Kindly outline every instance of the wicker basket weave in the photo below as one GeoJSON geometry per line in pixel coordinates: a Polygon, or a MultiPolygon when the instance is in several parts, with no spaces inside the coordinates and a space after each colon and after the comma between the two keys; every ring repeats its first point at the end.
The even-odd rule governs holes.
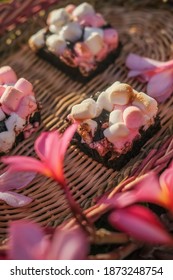
{"type": "MultiPolygon", "coordinates": [[[[64,121],[73,106],[91,94],[106,87],[113,82],[117,80],[131,84],[136,89],[145,92],[146,86],[133,79],[127,79],[127,70],[125,66],[125,60],[128,53],[132,52],[163,61],[173,58],[173,12],[170,8],[169,1],[167,5],[160,1],[152,1],[152,6],[146,1],[105,1],[107,2],[93,1],[97,9],[101,11],[111,24],[118,30],[123,47],[121,54],[104,72],[93,79],[85,85],[73,81],[67,76],[36,56],[29,48],[27,44],[29,36],[45,24],[45,19],[48,12],[45,2],[53,4],[49,10],[64,5],[71,1],[32,1],[13,1],[28,3],[28,8],[34,3],[44,5],[34,9],[33,17],[21,24],[21,14],[19,20],[12,18],[10,22],[5,24],[2,19],[0,30],[4,32],[0,39],[0,65],[10,65],[16,72],[19,77],[24,77],[33,83],[37,99],[42,103],[42,123],[38,131],[30,138],[25,140],[11,151],[10,154],[34,155],[33,143],[42,130],[63,129],[65,125],[64,121]],[[136,2],[144,2],[141,4],[136,5],[136,2]],[[17,26],[11,24],[20,22],[17,26]]],[[[153,168],[159,173],[165,168],[173,157],[173,130],[172,125],[173,97],[159,106],[162,128],[141,150],[139,154],[134,158],[119,172],[107,168],[97,163],[73,146],[69,147],[65,162],[65,173],[74,197],[88,215],[93,216],[100,210],[94,205],[95,199],[104,193],[111,190],[125,178],[133,175],[137,176],[153,168]]],[[[34,201],[29,205],[22,208],[13,208],[0,201],[0,241],[4,241],[9,221],[28,218],[45,226],[49,225],[55,227],[71,217],[63,192],[53,181],[38,175],[28,187],[17,192],[30,196],[34,201]]],[[[2,4],[0,11],[5,15],[6,8],[2,4]]],[[[25,17],[31,15],[28,11],[25,17]]],[[[12,6],[8,6],[9,12],[12,6]]]]}

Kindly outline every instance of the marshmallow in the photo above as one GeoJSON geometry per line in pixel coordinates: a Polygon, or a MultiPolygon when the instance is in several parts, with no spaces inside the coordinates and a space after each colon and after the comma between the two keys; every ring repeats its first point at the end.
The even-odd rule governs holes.
{"type": "Polygon", "coordinates": [[[96,104],[95,104],[92,102],[85,102],[80,104],[79,104],[72,107],[71,115],[74,119],[79,120],[83,120],[87,119],[94,118],[96,114],[96,104]]]}
{"type": "Polygon", "coordinates": [[[89,36],[85,42],[85,43],[88,47],[93,55],[97,55],[101,50],[103,47],[104,42],[103,41],[102,37],[97,33],[93,32],[95,33],[93,33],[89,36]]]}
{"type": "Polygon", "coordinates": [[[115,83],[105,91],[109,93],[110,102],[112,102],[114,104],[120,105],[124,105],[128,104],[131,98],[133,93],[133,89],[129,85],[121,83],[115,83]]]}
{"type": "Polygon", "coordinates": [[[124,122],[123,121],[123,114],[121,110],[114,110],[110,113],[109,120],[109,124],[110,126],[116,123],[124,122]]]}
{"type": "Polygon", "coordinates": [[[113,103],[110,102],[108,93],[106,92],[102,92],[99,96],[97,100],[97,103],[100,108],[104,109],[109,112],[111,112],[113,109],[113,103]]]}
{"type": "Polygon", "coordinates": [[[16,83],[14,86],[15,88],[16,89],[24,93],[24,95],[28,95],[32,92],[33,88],[33,85],[27,80],[23,78],[20,78],[16,83]]]}
{"type": "Polygon", "coordinates": [[[68,21],[69,23],[70,18],[68,13],[67,12],[64,8],[60,8],[60,9],[53,10],[53,11],[49,13],[47,21],[48,26],[49,25],[53,25],[51,24],[58,26],[56,27],[61,27],[67,23],[68,21]]]}
{"type": "Polygon", "coordinates": [[[16,111],[18,107],[21,100],[25,94],[22,92],[18,90],[11,86],[8,86],[4,92],[0,99],[0,103],[3,105],[4,105],[8,108],[13,111],[16,111]]]}
{"type": "Polygon", "coordinates": [[[108,28],[110,29],[105,29],[104,32],[104,37],[103,37],[105,42],[108,44],[117,44],[118,42],[118,34],[116,30],[112,28],[108,28]]]}
{"type": "Polygon", "coordinates": [[[0,120],[1,122],[4,118],[5,119],[6,116],[1,108],[0,109],[0,120]]]}
{"type": "Polygon", "coordinates": [[[5,90],[5,87],[1,85],[0,86],[0,97],[1,97],[5,90]]]}
{"type": "Polygon", "coordinates": [[[12,147],[15,141],[15,135],[14,131],[3,131],[5,132],[1,132],[0,135],[0,152],[5,152],[5,153],[9,151],[12,147]]]}
{"type": "Polygon", "coordinates": [[[85,120],[83,123],[89,124],[87,125],[90,127],[92,136],[94,137],[94,135],[98,125],[96,121],[89,119],[90,120],[85,120]]]}
{"type": "Polygon", "coordinates": [[[66,47],[66,42],[59,36],[55,34],[54,34],[52,35],[51,35],[47,38],[46,43],[47,46],[50,51],[58,55],[61,55],[65,49],[66,47]]]}
{"type": "Polygon", "coordinates": [[[85,27],[84,32],[84,41],[88,39],[93,33],[96,33],[100,35],[100,37],[104,38],[103,37],[103,30],[100,28],[89,27],[85,27]]]}
{"type": "Polygon", "coordinates": [[[56,25],[52,24],[49,26],[49,31],[52,33],[56,34],[60,34],[59,33],[61,29],[61,27],[57,27],[56,25]]]}
{"type": "Polygon", "coordinates": [[[130,106],[126,108],[123,113],[123,116],[125,124],[129,129],[139,129],[144,123],[144,119],[143,114],[141,110],[135,106],[130,106]]]}
{"type": "Polygon", "coordinates": [[[35,100],[34,96],[27,96],[23,98],[16,112],[21,118],[25,118],[29,115],[33,113],[37,108],[37,104],[35,100]]]}
{"type": "Polygon", "coordinates": [[[75,17],[80,18],[84,16],[89,14],[91,15],[95,14],[94,8],[92,7],[93,6],[89,4],[85,2],[79,5],[73,10],[72,15],[75,17]]]}
{"type": "Polygon", "coordinates": [[[16,113],[12,113],[9,118],[5,121],[5,124],[8,130],[9,131],[13,131],[13,130],[18,133],[23,130],[24,127],[26,123],[26,120],[22,118],[19,117],[16,113]]]}
{"type": "Polygon", "coordinates": [[[156,115],[158,111],[158,105],[156,100],[142,92],[140,92],[134,91],[134,97],[135,97],[132,103],[132,105],[133,105],[141,109],[142,110],[150,117],[156,116],[156,115]]]}
{"type": "Polygon", "coordinates": [[[108,142],[115,143],[116,141],[117,140],[121,138],[125,138],[129,135],[130,131],[129,130],[125,125],[124,123],[116,123],[104,130],[104,132],[103,132],[105,137],[110,141],[108,142]]]}
{"type": "Polygon", "coordinates": [[[17,81],[17,77],[15,73],[11,67],[9,66],[4,66],[0,68],[0,84],[13,84],[17,81]]]}
{"type": "Polygon", "coordinates": [[[75,5],[71,4],[70,4],[66,6],[65,9],[67,13],[71,14],[74,10],[76,7],[75,5]]]}
{"type": "Polygon", "coordinates": [[[98,14],[88,14],[79,18],[78,21],[79,21],[81,25],[85,26],[100,27],[101,27],[106,24],[106,23],[102,15],[97,13],[98,14]]]}
{"type": "Polygon", "coordinates": [[[30,47],[35,51],[38,49],[42,48],[43,47],[45,43],[44,36],[46,32],[46,30],[44,29],[42,29],[40,30],[36,33],[30,37],[29,42],[30,47]]]}
{"type": "Polygon", "coordinates": [[[69,41],[74,42],[81,38],[82,34],[82,30],[79,23],[75,22],[72,22],[68,24],[63,27],[59,33],[60,37],[64,40],[68,40],[69,41]]]}

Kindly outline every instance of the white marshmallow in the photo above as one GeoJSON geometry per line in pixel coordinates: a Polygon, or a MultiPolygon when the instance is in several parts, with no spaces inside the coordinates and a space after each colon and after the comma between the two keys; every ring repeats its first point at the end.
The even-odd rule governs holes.
{"type": "Polygon", "coordinates": [[[35,34],[31,36],[29,40],[29,44],[31,48],[35,49],[35,47],[38,49],[42,48],[44,45],[44,35],[46,31],[45,29],[42,29],[40,30],[35,34]]]}
{"type": "Polygon", "coordinates": [[[104,135],[111,143],[115,143],[117,139],[124,138],[128,136],[130,132],[128,128],[126,127],[124,123],[116,123],[104,130],[104,135]]]}
{"type": "Polygon", "coordinates": [[[82,35],[82,30],[80,25],[78,25],[80,24],[76,22],[72,22],[68,24],[63,27],[59,33],[60,37],[62,37],[62,39],[72,41],[70,42],[74,42],[77,41],[82,35]]]}
{"type": "Polygon", "coordinates": [[[12,113],[9,118],[5,121],[6,126],[9,132],[10,131],[14,131],[18,133],[23,130],[24,127],[26,123],[26,120],[21,118],[22,117],[19,117],[16,113],[12,113]]]}
{"type": "Polygon", "coordinates": [[[98,104],[98,107],[102,108],[100,109],[105,109],[106,111],[111,112],[113,109],[113,103],[110,102],[108,93],[106,92],[102,92],[99,96],[96,103],[98,104]]]}
{"type": "Polygon", "coordinates": [[[52,24],[49,26],[49,31],[54,34],[59,34],[59,33],[61,29],[61,27],[57,27],[56,25],[52,24]]]}
{"type": "Polygon", "coordinates": [[[94,118],[96,115],[96,104],[95,104],[92,102],[86,102],[79,104],[72,107],[71,115],[74,119],[78,120],[82,120],[94,118]]]}
{"type": "Polygon", "coordinates": [[[133,91],[131,87],[129,85],[117,82],[115,82],[115,83],[105,91],[109,93],[109,95],[110,101],[114,104],[121,105],[125,105],[129,103],[131,96],[132,98],[133,91]]]}
{"type": "Polygon", "coordinates": [[[14,131],[3,131],[5,132],[1,132],[0,135],[0,152],[5,152],[5,153],[9,151],[12,147],[15,141],[15,135],[14,131]]]}
{"type": "Polygon", "coordinates": [[[64,8],[60,8],[60,9],[53,10],[53,11],[49,13],[47,21],[48,26],[49,25],[53,25],[51,24],[58,26],[56,27],[60,27],[64,25],[68,22],[69,22],[70,18],[69,15],[64,8]]]}
{"type": "Polygon", "coordinates": [[[5,119],[6,116],[5,115],[2,109],[0,107],[0,120],[1,122],[4,118],[5,119]]]}
{"type": "Polygon", "coordinates": [[[101,38],[103,38],[103,34],[104,34],[103,30],[100,28],[89,27],[85,27],[84,32],[84,41],[88,39],[93,33],[95,33],[99,34],[101,38]]]}
{"type": "Polygon", "coordinates": [[[85,42],[85,43],[88,47],[93,55],[97,55],[101,50],[102,49],[104,44],[103,39],[98,33],[92,33],[87,39],[85,42]]]}
{"type": "Polygon", "coordinates": [[[123,121],[123,114],[121,110],[114,110],[110,113],[109,120],[109,124],[110,126],[116,123],[124,122],[123,121]]]}
{"type": "Polygon", "coordinates": [[[73,10],[72,15],[75,17],[82,17],[89,14],[91,15],[95,14],[94,7],[93,9],[92,5],[89,4],[85,2],[79,5],[73,10]]]}
{"type": "Polygon", "coordinates": [[[137,93],[139,92],[134,91],[135,95],[135,98],[131,105],[133,105],[137,107],[143,111],[151,118],[156,116],[158,111],[158,105],[156,100],[142,92],[137,93]]]}
{"type": "Polygon", "coordinates": [[[51,35],[47,38],[46,43],[47,46],[50,51],[58,55],[61,55],[65,49],[66,47],[66,42],[62,39],[61,38],[61,37],[55,34],[54,34],[52,35],[51,35]]]}
{"type": "Polygon", "coordinates": [[[86,121],[82,122],[88,124],[91,130],[91,133],[94,138],[94,135],[98,125],[96,121],[89,119],[88,120],[84,120],[86,121]]]}

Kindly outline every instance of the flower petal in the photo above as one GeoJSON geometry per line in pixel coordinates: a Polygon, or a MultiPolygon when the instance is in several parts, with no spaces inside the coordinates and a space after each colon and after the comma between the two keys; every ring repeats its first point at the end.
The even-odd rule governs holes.
{"type": "Polygon", "coordinates": [[[22,207],[26,205],[27,205],[32,202],[32,199],[23,195],[16,193],[8,191],[9,192],[0,192],[0,200],[3,200],[4,201],[9,205],[13,207],[22,207]]]}
{"type": "Polygon", "coordinates": [[[159,179],[161,188],[161,191],[160,198],[163,202],[164,206],[168,208],[171,211],[173,211],[173,168],[171,167],[167,169],[161,174],[161,175],[159,179]]]}
{"type": "Polygon", "coordinates": [[[46,176],[51,176],[49,168],[45,164],[38,160],[31,157],[21,156],[11,156],[7,157],[3,157],[2,160],[5,164],[9,164],[10,166],[10,171],[28,171],[40,173],[46,176]]]}
{"type": "Polygon", "coordinates": [[[20,189],[25,187],[26,186],[35,178],[36,174],[35,172],[11,172],[8,168],[4,173],[0,175],[0,191],[6,191],[14,189],[20,189]]]}
{"type": "Polygon", "coordinates": [[[156,67],[162,66],[166,63],[164,62],[162,62],[145,57],[140,56],[132,53],[131,53],[127,56],[126,61],[126,66],[131,69],[134,70],[147,70],[154,69],[156,67]]]}
{"type": "Polygon", "coordinates": [[[34,259],[32,260],[44,259],[45,251],[47,250],[49,243],[47,239],[46,239],[42,230],[37,224],[25,221],[14,221],[16,222],[12,222],[9,228],[9,246],[10,250],[9,255],[10,259],[17,260],[27,260],[34,259]]]}
{"type": "Polygon", "coordinates": [[[53,238],[51,246],[48,255],[47,254],[47,259],[71,260],[81,260],[86,259],[89,247],[88,242],[88,240],[84,232],[79,228],[77,228],[73,230],[66,229],[60,228],[62,229],[57,229],[53,238]]]}
{"type": "Polygon", "coordinates": [[[136,202],[150,202],[158,204],[162,204],[163,203],[159,200],[160,198],[161,189],[159,183],[158,179],[155,173],[154,172],[150,172],[150,173],[144,175],[138,178],[126,185],[124,191],[116,194],[112,197],[105,197],[103,196],[99,202],[100,203],[104,203],[109,205],[112,207],[116,208],[120,208],[128,206],[136,202]]]}
{"type": "Polygon", "coordinates": [[[150,80],[147,86],[147,94],[156,99],[162,96],[162,100],[164,100],[173,92],[173,69],[169,70],[167,70],[154,75],[150,80]],[[164,95],[165,95],[165,99],[164,99],[164,95]]]}
{"type": "Polygon", "coordinates": [[[156,215],[153,213],[148,209],[141,206],[134,205],[126,208],[116,210],[111,213],[109,217],[109,221],[111,225],[127,233],[136,239],[151,243],[158,244],[169,244],[173,243],[173,239],[166,230],[160,222],[156,215]]]}

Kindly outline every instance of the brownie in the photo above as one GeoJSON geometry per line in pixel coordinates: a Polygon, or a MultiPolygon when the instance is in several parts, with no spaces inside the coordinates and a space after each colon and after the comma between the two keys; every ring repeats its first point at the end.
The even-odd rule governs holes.
{"type": "Polygon", "coordinates": [[[67,74],[75,80],[82,82],[86,82],[97,74],[101,72],[109,66],[115,59],[118,56],[121,49],[121,44],[119,43],[118,32],[109,24],[105,20],[101,14],[97,13],[91,5],[87,3],[83,3],[77,6],[73,5],[69,5],[64,8],[54,10],[48,15],[46,27],[40,30],[29,39],[29,44],[32,50],[36,52],[41,57],[49,62],[67,74]]]}
{"type": "Polygon", "coordinates": [[[33,91],[33,87],[30,82],[23,78],[18,79],[15,72],[12,68],[8,66],[0,67],[0,155],[8,153],[11,149],[24,139],[29,137],[31,134],[37,130],[40,124],[41,118],[40,113],[41,105],[36,101],[34,92],[33,91]]]}
{"type": "Polygon", "coordinates": [[[78,128],[72,142],[78,146],[81,150],[94,159],[108,167],[119,171],[130,159],[139,153],[141,148],[156,132],[160,127],[160,120],[158,114],[158,108],[156,100],[142,92],[138,92],[131,87],[130,85],[118,82],[116,82],[102,92],[96,93],[91,97],[72,107],[71,112],[68,117],[69,123],[78,123],[78,128]]]}

